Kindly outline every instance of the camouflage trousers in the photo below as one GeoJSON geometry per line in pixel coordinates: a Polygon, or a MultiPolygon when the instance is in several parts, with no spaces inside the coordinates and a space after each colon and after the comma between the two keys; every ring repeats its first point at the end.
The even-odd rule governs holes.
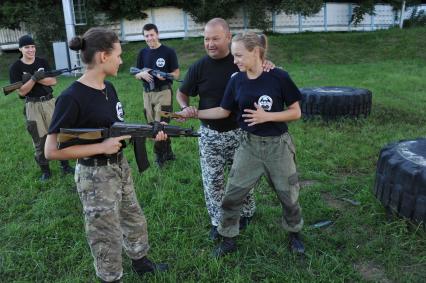
{"type": "MultiPolygon", "coordinates": [[[[211,224],[217,227],[221,218],[221,205],[225,190],[225,170],[230,168],[232,164],[235,151],[238,147],[242,130],[238,129],[225,132],[220,132],[201,126],[199,142],[200,158],[205,199],[208,212],[211,219],[211,224]]],[[[240,211],[241,216],[252,217],[256,209],[253,192],[249,190],[248,194],[244,198],[240,211]]]]}
{"type": "Polygon", "coordinates": [[[55,100],[54,98],[47,101],[35,102],[26,102],[25,105],[24,112],[26,120],[26,126],[27,130],[31,136],[35,152],[34,156],[36,161],[40,166],[47,165],[48,161],[45,157],[44,152],[44,148],[49,125],[50,125],[55,105],[55,100]]]}
{"type": "Polygon", "coordinates": [[[77,163],[75,174],[75,179],[79,196],[83,206],[86,236],[94,259],[94,264],[97,276],[105,281],[119,280],[123,276],[122,259],[122,247],[131,259],[139,259],[146,256],[149,248],[146,219],[137,200],[130,170],[127,160],[123,157],[119,163],[102,166],[85,166],[77,163]]]}
{"type": "Polygon", "coordinates": [[[222,217],[217,231],[223,236],[228,237],[236,237],[239,233],[239,225],[240,211],[245,199],[256,182],[264,175],[271,186],[275,191],[282,207],[282,227],[286,230],[292,232],[297,232],[302,229],[303,223],[300,206],[298,202],[299,190],[298,175],[296,170],[295,157],[295,147],[289,134],[285,132],[283,135],[274,137],[263,137],[250,134],[246,132],[242,135],[241,144],[234,155],[234,162],[230,172],[226,189],[222,204],[222,217]]]}

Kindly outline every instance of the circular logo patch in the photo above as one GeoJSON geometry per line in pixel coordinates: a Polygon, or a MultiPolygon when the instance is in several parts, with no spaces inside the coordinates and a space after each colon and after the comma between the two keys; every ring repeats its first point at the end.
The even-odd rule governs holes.
{"type": "Polygon", "coordinates": [[[117,102],[116,107],[117,118],[121,121],[124,121],[124,112],[121,102],[117,102]]]}
{"type": "Polygon", "coordinates": [[[160,68],[165,66],[165,60],[162,58],[158,58],[156,62],[157,67],[161,67],[160,68]]]}
{"type": "Polygon", "coordinates": [[[262,95],[258,100],[258,105],[259,105],[266,111],[270,111],[272,107],[273,102],[272,98],[267,95],[262,95]]]}

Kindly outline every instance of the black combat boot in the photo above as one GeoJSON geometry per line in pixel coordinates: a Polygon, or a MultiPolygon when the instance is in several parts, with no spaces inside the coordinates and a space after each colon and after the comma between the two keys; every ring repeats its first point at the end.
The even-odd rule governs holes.
{"type": "Polygon", "coordinates": [[[74,168],[70,166],[68,161],[66,160],[62,160],[61,162],[60,160],[60,165],[63,175],[70,174],[74,174],[74,168]]]}
{"type": "Polygon", "coordinates": [[[140,276],[142,276],[146,273],[157,272],[155,271],[163,272],[168,270],[169,269],[168,264],[162,263],[157,263],[159,264],[154,263],[145,256],[140,259],[136,260],[132,260],[132,267],[135,272],[140,276]]]}
{"type": "Polygon", "coordinates": [[[289,237],[289,247],[290,251],[296,254],[298,254],[303,255],[305,252],[304,244],[303,244],[300,233],[296,232],[290,232],[289,237]]]}
{"type": "Polygon", "coordinates": [[[51,172],[48,164],[46,165],[40,165],[41,171],[42,171],[42,175],[40,177],[40,181],[46,181],[51,178],[51,172]]]}
{"type": "Polygon", "coordinates": [[[243,230],[247,228],[247,227],[250,223],[252,219],[252,217],[249,217],[241,216],[239,222],[239,230],[243,230]]]}
{"type": "Polygon", "coordinates": [[[164,155],[164,161],[171,161],[176,159],[176,158],[172,150],[171,145],[171,141],[169,137],[165,142],[166,143],[164,155]]]}
{"type": "Polygon", "coordinates": [[[213,241],[219,240],[220,239],[220,235],[217,230],[217,226],[212,225],[209,233],[209,239],[213,241]]]}
{"type": "Polygon", "coordinates": [[[222,237],[222,239],[221,243],[217,246],[215,248],[213,251],[213,256],[217,258],[221,257],[225,255],[236,251],[237,247],[237,245],[235,239],[235,238],[226,237],[222,237]]]}
{"type": "Polygon", "coordinates": [[[154,144],[154,152],[156,157],[155,162],[159,168],[161,168],[163,167],[165,162],[166,162],[165,158],[166,150],[166,145],[164,141],[156,141],[154,144]]]}

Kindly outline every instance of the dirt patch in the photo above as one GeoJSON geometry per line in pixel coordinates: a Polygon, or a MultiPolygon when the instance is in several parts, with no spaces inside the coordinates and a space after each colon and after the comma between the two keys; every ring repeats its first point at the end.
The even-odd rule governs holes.
{"type": "Polygon", "coordinates": [[[385,283],[389,283],[393,282],[386,277],[383,266],[376,264],[372,262],[361,262],[363,263],[358,263],[354,264],[354,268],[358,271],[363,279],[367,281],[385,283]]]}
{"type": "Polygon", "coordinates": [[[345,208],[347,205],[344,201],[337,199],[329,192],[321,192],[321,196],[325,203],[329,206],[333,208],[338,209],[340,210],[345,208]]]}

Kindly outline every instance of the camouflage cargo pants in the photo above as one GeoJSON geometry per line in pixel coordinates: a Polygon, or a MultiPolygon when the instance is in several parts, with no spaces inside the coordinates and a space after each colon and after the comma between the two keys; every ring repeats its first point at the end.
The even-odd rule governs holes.
{"type": "Polygon", "coordinates": [[[27,130],[31,136],[33,144],[35,151],[35,159],[39,166],[47,165],[49,161],[45,157],[44,152],[44,148],[46,137],[53,113],[55,105],[55,100],[54,98],[47,101],[37,102],[26,102],[24,112],[26,120],[26,126],[27,130]]]}
{"type": "Polygon", "coordinates": [[[238,225],[240,216],[239,212],[244,200],[255,183],[264,175],[276,193],[279,200],[282,206],[282,227],[286,230],[292,232],[296,232],[300,231],[303,225],[303,221],[301,213],[301,209],[298,202],[299,190],[298,176],[296,171],[295,158],[295,147],[288,132],[276,137],[262,137],[253,135],[246,132],[242,136],[241,146],[236,151],[232,168],[230,172],[224,198],[222,204],[222,216],[218,229],[220,234],[227,237],[236,237],[239,233],[239,227],[238,225]]]}
{"type": "Polygon", "coordinates": [[[123,276],[122,259],[122,247],[131,259],[139,259],[147,254],[149,248],[146,219],[137,200],[128,161],[124,158],[119,163],[102,166],[84,166],[80,164],[76,165],[75,179],[79,196],[83,206],[86,236],[94,259],[94,264],[97,276],[105,281],[119,280],[123,276]]]}
{"type": "MultiPolygon", "coordinates": [[[[225,190],[225,170],[231,167],[235,151],[239,145],[241,129],[224,132],[220,132],[201,126],[199,142],[200,158],[205,199],[208,212],[211,219],[211,225],[218,226],[221,216],[221,212],[220,208],[225,190]]],[[[252,191],[247,194],[242,202],[241,216],[252,217],[256,208],[252,191]]]]}

